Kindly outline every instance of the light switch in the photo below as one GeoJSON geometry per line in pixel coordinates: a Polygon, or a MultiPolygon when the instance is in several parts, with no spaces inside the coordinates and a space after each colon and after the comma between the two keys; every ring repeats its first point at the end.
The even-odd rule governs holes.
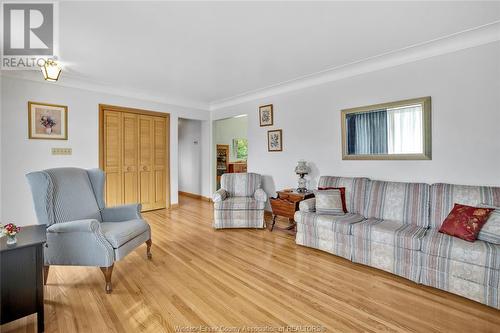
{"type": "Polygon", "coordinates": [[[72,155],[72,148],[52,148],[52,155],[72,155]]]}

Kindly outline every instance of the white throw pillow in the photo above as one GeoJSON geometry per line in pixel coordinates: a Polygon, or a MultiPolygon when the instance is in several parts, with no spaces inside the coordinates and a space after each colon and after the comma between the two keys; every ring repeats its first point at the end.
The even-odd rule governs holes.
{"type": "Polygon", "coordinates": [[[333,215],[344,215],[341,192],[337,189],[330,190],[322,190],[314,191],[316,200],[316,211],[318,214],[333,215]]]}
{"type": "Polygon", "coordinates": [[[478,239],[491,243],[500,245],[500,207],[496,207],[489,205],[485,204],[481,204],[480,207],[487,208],[496,208],[491,213],[488,219],[481,229],[478,235],[478,239]]]}

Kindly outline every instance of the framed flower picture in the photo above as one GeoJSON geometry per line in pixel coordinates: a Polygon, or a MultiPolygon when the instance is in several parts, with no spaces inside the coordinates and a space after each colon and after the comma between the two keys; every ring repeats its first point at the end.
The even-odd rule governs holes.
{"type": "Polygon", "coordinates": [[[283,149],[282,134],[282,130],[280,129],[278,130],[272,130],[268,131],[268,151],[271,152],[281,152],[283,149]]]}
{"type": "Polygon", "coordinates": [[[260,125],[261,127],[266,126],[272,126],[273,124],[273,106],[274,105],[270,104],[268,105],[260,106],[259,109],[260,125]]]}
{"type": "Polygon", "coordinates": [[[67,140],[68,136],[67,129],[67,116],[68,111],[67,106],[42,103],[32,102],[28,102],[28,131],[29,139],[44,139],[63,140],[67,140]]]}

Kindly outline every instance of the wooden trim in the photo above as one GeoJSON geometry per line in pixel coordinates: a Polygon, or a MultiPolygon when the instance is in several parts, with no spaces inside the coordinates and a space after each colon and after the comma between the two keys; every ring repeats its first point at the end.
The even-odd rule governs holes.
{"type": "Polygon", "coordinates": [[[201,195],[193,193],[181,191],[178,191],[179,196],[180,195],[183,195],[191,198],[198,199],[202,199],[203,197],[201,195]]]}
{"type": "Polygon", "coordinates": [[[212,201],[212,199],[208,197],[203,196],[199,194],[191,193],[190,192],[178,191],[178,194],[181,195],[195,199],[197,199],[210,202],[212,201]]]}
{"type": "Polygon", "coordinates": [[[341,131],[342,153],[342,159],[345,160],[432,160],[432,147],[431,108],[431,96],[404,100],[392,102],[377,104],[341,110],[341,131]],[[392,154],[370,155],[351,155],[347,154],[346,122],[346,117],[348,114],[365,112],[372,110],[400,107],[415,104],[421,104],[423,113],[423,134],[423,154],[392,154]]]}
{"type": "MultiPolygon", "coordinates": [[[[166,209],[169,209],[171,205],[171,189],[170,172],[171,168],[170,167],[170,137],[171,133],[170,124],[170,114],[166,114],[166,128],[167,132],[165,136],[166,136],[166,160],[165,165],[167,171],[168,169],[168,172],[166,172],[166,190],[168,195],[168,199],[166,203],[166,209]]],[[[152,112],[155,113],[157,112],[152,112]]]]}
{"type": "Polygon", "coordinates": [[[172,204],[170,205],[170,209],[178,209],[179,208],[179,204],[177,202],[176,204],[172,204]]]}
{"type": "Polygon", "coordinates": [[[28,138],[30,139],[47,140],[68,140],[68,107],[64,105],[53,104],[47,103],[28,101],[28,138]],[[31,107],[33,104],[38,105],[57,107],[62,108],[64,109],[65,117],[65,125],[64,123],[65,129],[65,136],[62,138],[47,138],[33,137],[32,134],[32,122],[31,107]]]}
{"type": "Polygon", "coordinates": [[[99,109],[100,111],[105,109],[107,110],[120,112],[135,113],[133,114],[145,115],[161,117],[167,118],[171,117],[169,113],[140,109],[127,107],[117,106],[105,104],[99,104],[99,109]]]}
{"type": "Polygon", "coordinates": [[[166,118],[165,125],[166,123],[166,156],[165,167],[167,172],[165,172],[166,176],[166,193],[168,197],[165,204],[166,209],[171,208],[171,190],[170,186],[171,182],[170,153],[170,137],[171,133],[170,124],[170,113],[159,112],[133,108],[103,104],[99,104],[99,114],[98,118],[99,124],[99,148],[98,152],[99,156],[99,165],[100,169],[104,170],[104,112],[105,110],[142,115],[161,117],[166,118]]]}

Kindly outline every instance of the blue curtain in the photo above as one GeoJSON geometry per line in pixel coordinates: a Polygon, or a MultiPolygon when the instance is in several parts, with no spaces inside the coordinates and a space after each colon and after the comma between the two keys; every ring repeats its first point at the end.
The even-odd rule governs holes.
{"type": "Polygon", "coordinates": [[[346,115],[347,127],[347,142],[348,154],[387,154],[388,150],[387,143],[387,110],[379,110],[363,113],[355,113],[346,115]]]}

